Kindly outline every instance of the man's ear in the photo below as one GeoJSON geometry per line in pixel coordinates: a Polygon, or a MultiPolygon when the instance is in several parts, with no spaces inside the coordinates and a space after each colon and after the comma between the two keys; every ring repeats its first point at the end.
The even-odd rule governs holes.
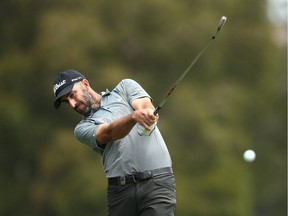
{"type": "Polygon", "coordinates": [[[90,87],[89,81],[86,79],[85,78],[82,82],[82,83],[86,90],[88,90],[90,87]]]}

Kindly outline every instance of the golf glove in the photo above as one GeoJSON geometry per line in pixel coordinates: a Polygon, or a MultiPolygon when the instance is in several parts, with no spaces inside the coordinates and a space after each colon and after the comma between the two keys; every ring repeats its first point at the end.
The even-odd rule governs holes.
{"type": "Polygon", "coordinates": [[[151,130],[151,131],[148,130],[143,126],[138,123],[137,126],[137,130],[139,135],[142,136],[150,136],[155,129],[157,124],[157,122],[154,123],[154,124],[150,126],[151,130]]]}

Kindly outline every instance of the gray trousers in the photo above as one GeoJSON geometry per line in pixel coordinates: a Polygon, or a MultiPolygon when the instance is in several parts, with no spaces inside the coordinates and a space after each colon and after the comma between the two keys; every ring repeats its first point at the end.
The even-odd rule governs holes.
{"type": "Polygon", "coordinates": [[[173,174],[169,173],[165,174],[162,174],[155,176],[151,179],[145,180],[135,183],[131,183],[123,186],[119,185],[108,185],[107,193],[108,199],[109,216],[174,216],[176,207],[176,192],[175,179],[173,174]]]}

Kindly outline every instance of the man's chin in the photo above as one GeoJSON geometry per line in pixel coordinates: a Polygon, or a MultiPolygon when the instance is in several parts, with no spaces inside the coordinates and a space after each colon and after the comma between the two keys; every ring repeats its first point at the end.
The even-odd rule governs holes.
{"type": "Polygon", "coordinates": [[[78,109],[75,111],[85,116],[89,115],[91,113],[91,109],[89,108],[85,108],[87,109],[78,109]]]}

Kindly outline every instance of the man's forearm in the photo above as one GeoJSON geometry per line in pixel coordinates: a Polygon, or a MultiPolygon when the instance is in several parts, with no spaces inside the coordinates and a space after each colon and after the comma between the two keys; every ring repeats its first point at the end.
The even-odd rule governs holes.
{"type": "Polygon", "coordinates": [[[108,142],[120,139],[128,135],[137,122],[149,131],[151,125],[152,125],[158,120],[159,116],[154,116],[153,112],[155,108],[151,102],[150,98],[139,98],[141,99],[136,99],[132,102],[132,106],[135,111],[130,114],[119,119],[113,122],[108,124],[104,124],[100,125],[96,132],[96,140],[99,145],[104,144],[108,142]]]}
{"type": "Polygon", "coordinates": [[[141,98],[139,99],[135,99],[132,103],[132,105],[135,110],[148,108],[155,109],[155,108],[152,103],[150,98],[141,98]]]}
{"type": "Polygon", "coordinates": [[[135,125],[137,122],[135,117],[134,112],[117,120],[113,122],[108,124],[104,124],[99,127],[96,133],[96,137],[98,145],[104,144],[108,143],[106,142],[117,140],[122,138],[126,136],[131,130],[135,125]]]}

